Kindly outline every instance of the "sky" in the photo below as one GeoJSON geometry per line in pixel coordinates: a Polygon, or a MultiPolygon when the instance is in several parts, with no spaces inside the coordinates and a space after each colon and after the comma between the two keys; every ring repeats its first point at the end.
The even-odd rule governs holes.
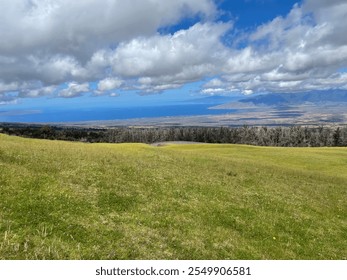
{"type": "Polygon", "coordinates": [[[153,0],[87,0],[81,1],[59,0],[0,0],[0,7],[0,113],[22,109],[35,110],[43,106],[57,108],[104,106],[122,106],[138,104],[167,104],[181,100],[187,100],[201,96],[221,95],[226,96],[276,92],[298,92],[316,90],[347,89],[347,0],[177,0],[173,1],[153,0]]]}

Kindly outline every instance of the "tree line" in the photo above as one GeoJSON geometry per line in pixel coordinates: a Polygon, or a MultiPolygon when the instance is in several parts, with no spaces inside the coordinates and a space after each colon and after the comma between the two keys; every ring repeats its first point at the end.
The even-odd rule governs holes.
{"type": "Polygon", "coordinates": [[[58,126],[38,125],[33,126],[27,125],[2,124],[0,127],[0,133],[25,137],[58,140],[77,141],[93,143],[151,143],[169,141],[188,141],[208,143],[220,143],[243,144],[266,146],[297,147],[318,147],[347,146],[347,126],[333,127],[327,126],[311,127],[301,126],[279,127],[268,127],[264,126],[260,127],[247,126],[237,127],[167,127],[145,128],[122,127],[110,128],[107,129],[97,128],[62,127],[58,126]]]}

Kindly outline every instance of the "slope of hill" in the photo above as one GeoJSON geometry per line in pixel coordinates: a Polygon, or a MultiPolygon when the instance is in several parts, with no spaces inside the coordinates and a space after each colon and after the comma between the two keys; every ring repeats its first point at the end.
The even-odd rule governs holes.
{"type": "Polygon", "coordinates": [[[0,134],[0,259],[346,259],[347,207],[346,202],[347,148],[270,148],[235,145],[196,144],[155,147],[143,144],[88,144],[17,138],[0,134]]]}

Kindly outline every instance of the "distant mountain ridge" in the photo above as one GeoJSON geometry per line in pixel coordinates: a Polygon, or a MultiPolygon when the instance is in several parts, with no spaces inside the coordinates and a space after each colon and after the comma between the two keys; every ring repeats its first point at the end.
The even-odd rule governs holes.
{"type": "Polygon", "coordinates": [[[313,103],[315,104],[336,102],[340,103],[343,102],[347,102],[347,90],[328,90],[326,91],[314,91],[294,93],[271,93],[262,95],[252,96],[242,99],[238,100],[238,102],[247,103],[252,103],[256,105],[276,106],[287,105],[299,105],[305,103],[313,103]]]}

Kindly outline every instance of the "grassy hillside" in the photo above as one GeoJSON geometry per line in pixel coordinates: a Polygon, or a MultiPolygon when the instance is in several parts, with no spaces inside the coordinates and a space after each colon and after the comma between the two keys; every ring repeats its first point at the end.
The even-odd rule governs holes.
{"type": "Polygon", "coordinates": [[[171,145],[163,147],[154,147],[142,144],[88,144],[26,139],[0,135],[0,259],[347,259],[347,148],[276,148],[233,145],[171,145]]]}

